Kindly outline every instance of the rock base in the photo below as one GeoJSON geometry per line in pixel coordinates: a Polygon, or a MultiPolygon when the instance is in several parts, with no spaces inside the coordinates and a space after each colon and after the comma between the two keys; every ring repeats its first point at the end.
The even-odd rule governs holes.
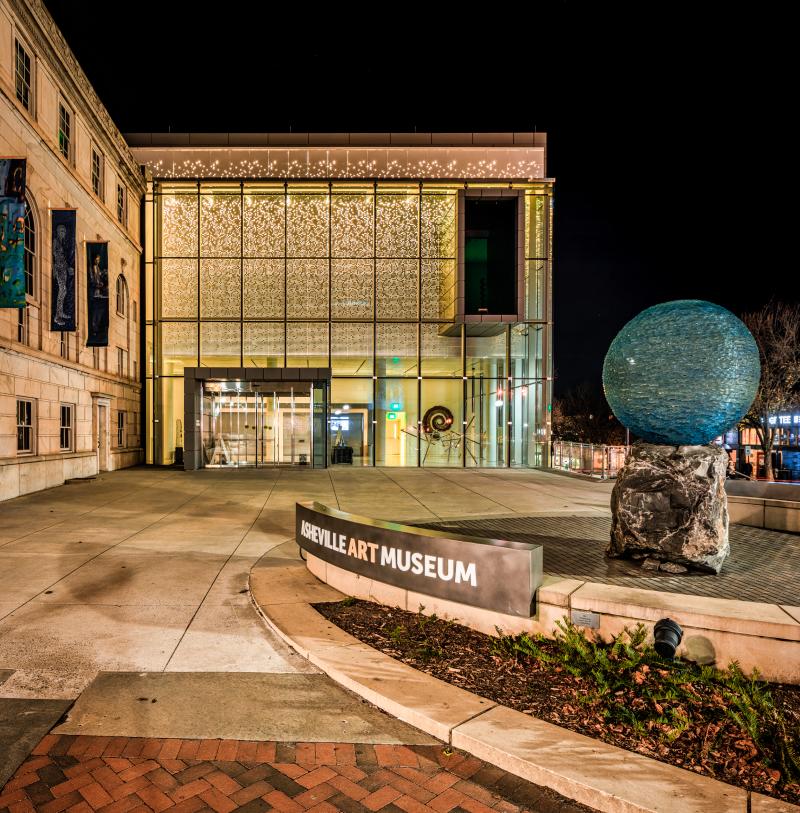
{"type": "Polygon", "coordinates": [[[610,557],[628,557],[647,560],[652,568],[675,573],[678,568],[660,567],[660,563],[672,563],[696,570],[718,573],[730,551],[725,477],[728,461],[727,453],[717,446],[666,446],[641,443],[633,446],[628,460],[618,476],[611,497],[612,524],[611,540],[606,552],[610,557]]]}

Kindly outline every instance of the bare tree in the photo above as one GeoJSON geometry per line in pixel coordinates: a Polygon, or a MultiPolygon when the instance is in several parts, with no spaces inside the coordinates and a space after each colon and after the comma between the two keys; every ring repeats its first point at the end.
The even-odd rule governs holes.
{"type": "Polygon", "coordinates": [[[757,394],[749,411],[742,420],[741,425],[755,429],[764,455],[765,475],[768,480],[775,479],[772,464],[772,451],[778,426],[769,424],[769,416],[796,405],[800,390],[800,305],[772,302],[759,310],[744,314],[742,320],[753,334],[759,349],[761,368],[761,379],[757,394]]]}
{"type": "Polygon", "coordinates": [[[563,397],[554,399],[552,413],[552,431],[554,438],[559,440],[588,443],[619,445],[625,443],[625,430],[613,414],[602,390],[597,387],[593,387],[586,381],[564,393],[563,397]]]}

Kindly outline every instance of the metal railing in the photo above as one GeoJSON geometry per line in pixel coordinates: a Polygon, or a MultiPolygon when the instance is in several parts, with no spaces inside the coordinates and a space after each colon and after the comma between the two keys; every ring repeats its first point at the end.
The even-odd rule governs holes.
{"type": "Polygon", "coordinates": [[[554,441],[552,452],[552,467],[604,479],[616,477],[619,471],[623,466],[630,447],[622,445],[618,446],[560,441],[554,441]]]}

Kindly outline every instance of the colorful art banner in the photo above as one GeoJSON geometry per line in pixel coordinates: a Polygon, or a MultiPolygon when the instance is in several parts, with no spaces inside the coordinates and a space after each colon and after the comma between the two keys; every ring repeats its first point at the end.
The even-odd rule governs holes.
{"type": "Polygon", "coordinates": [[[76,225],[76,210],[58,209],[51,212],[52,240],[51,331],[76,331],[75,289],[76,225]]]}
{"type": "Polygon", "coordinates": [[[93,347],[103,347],[108,345],[109,307],[108,262],[108,247],[106,242],[87,242],[87,276],[88,280],[87,289],[88,332],[86,346],[93,347]]]}
{"type": "Polygon", "coordinates": [[[24,269],[25,253],[24,237],[26,165],[25,159],[0,159],[0,308],[21,308],[26,306],[24,269]]]}
{"type": "Polygon", "coordinates": [[[21,203],[25,203],[26,177],[26,159],[6,158],[0,158],[0,197],[10,197],[21,203]]]}

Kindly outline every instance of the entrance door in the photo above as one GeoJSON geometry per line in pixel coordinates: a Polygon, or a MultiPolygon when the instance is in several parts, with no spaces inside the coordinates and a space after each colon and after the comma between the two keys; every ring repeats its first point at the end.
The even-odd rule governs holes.
{"type": "Polygon", "coordinates": [[[311,429],[311,385],[302,383],[278,385],[238,382],[208,382],[203,386],[202,401],[202,445],[204,466],[217,468],[274,466],[283,464],[294,465],[313,465],[313,439],[311,429]]]}
{"type": "Polygon", "coordinates": [[[108,471],[109,467],[108,460],[108,405],[98,403],[97,408],[97,436],[96,440],[98,459],[98,471],[108,471]]]}
{"type": "Polygon", "coordinates": [[[280,427],[279,450],[279,459],[281,463],[307,465],[311,464],[312,441],[311,437],[310,400],[309,396],[298,396],[291,394],[279,400],[279,423],[280,427]]]}

